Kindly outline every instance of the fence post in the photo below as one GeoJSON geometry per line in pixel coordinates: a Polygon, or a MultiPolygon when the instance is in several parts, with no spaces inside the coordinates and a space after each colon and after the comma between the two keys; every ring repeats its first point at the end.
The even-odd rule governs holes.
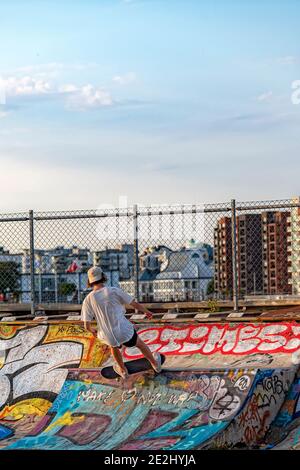
{"type": "Polygon", "coordinates": [[[34,217],[33,210],[29,210],[29,224],[30,234],[29,232],[30,238],[30,269],[31,289],[31,314],[34,315],[35,313],[35,266],[34,245],[34,217]]]}
{"type": "Polygon", "coordinates": [[[81,302],[81,286],[80,288],[81,276],[79,271],[78,274],[78,296],[77,301],[78,299],[78,304],[82,303],[81,302]]]}
{"type": "Polygon", "coordinates": [[[138,302],[139,300],[139,257],[138,238],[139,234],[138,233],[138,206],[135,204],[133,207],[133,214],[134,236],[134,277],[135,293],[135,297],[138,302]]]}
{"type": "Polygon", "coordinates": [[[231,216],[232,238],[232,258],[233,280],[233,297],[234,311],[237,312],[239,308],[238,301],[238,283],[237,260],[237,243],[236,230],[237,226],[236,219],[236,202],[233,198],[231,201],[231,216]]]}
{"type": "Polygon", "coordinates": [[[54,277],[54,281],[55,297],[55,303],[58,303],[58,275],[56,269],[55,271],[54,277]]]}

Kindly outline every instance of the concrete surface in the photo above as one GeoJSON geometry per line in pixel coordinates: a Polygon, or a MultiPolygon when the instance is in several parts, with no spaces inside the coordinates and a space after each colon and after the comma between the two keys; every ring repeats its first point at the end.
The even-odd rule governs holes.
{"type": "MultiPolygon", "coordinates": [[[[139,325],[139,333],[153,350],[162,352],[167,357],[162,374],[156,376],[152,370],[134,375],[127,380],[106,380],[101,377],[100,368],[111,363],[108,348],[90,335],[78,324],[48,324],[0,322],[0,449],[108,449],[203,449],[227,448],[300,449],[300,377],[297,369],[300,359],[300,325],[292,321],[271,323],[222,323],[167,325],[139,325]]],[[[141,357],[134,347],[124,351],[125,360],[141,357]]]]}

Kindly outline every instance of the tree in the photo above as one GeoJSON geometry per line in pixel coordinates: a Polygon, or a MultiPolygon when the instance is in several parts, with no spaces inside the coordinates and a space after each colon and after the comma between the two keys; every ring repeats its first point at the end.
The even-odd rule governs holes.
{"type": "Polygon", "coordinates": [[[0,292],[5,293],[9,290],[10,292],[14,292],[18,291],[20,278],[19,266],[16,262],[10,261],[0,261],[0,292]]]}
{"type": "Polygon", "coordinates": [[[208,282],[207,291],[207,295],[211,295],[214,294],[215,290],[214,285],[214,279],[211,279],[209,283],[208,282]]]}
{"type": "Polygon", "coordinates": [[[64,281],[60,283],[59,288],[59,294],[62,296],[66,296],[71,295],[75,292],[77,288],[75,284],[64,281]]]}

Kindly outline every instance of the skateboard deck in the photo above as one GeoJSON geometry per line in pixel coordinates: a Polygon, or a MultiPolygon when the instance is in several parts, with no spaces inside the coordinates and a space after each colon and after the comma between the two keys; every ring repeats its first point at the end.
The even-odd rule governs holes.
{"type": "MultiPolygon", "coordinates": [[[[145,358],[129,361],[124,363],[128,371],[129,375],[149,370],[153,370],[153,369],[149,361],[145,358]]],[[[102,369],[101,370],[101,374],[104,378],[111,379],[120,378],[119,374],[118,374],[114,371],[113,366],[109,366],[102,369]]],[[[162,365],[165,361],[166,357],[164,355],[160,354],[161,358],[161,363],[162,365]]]]}

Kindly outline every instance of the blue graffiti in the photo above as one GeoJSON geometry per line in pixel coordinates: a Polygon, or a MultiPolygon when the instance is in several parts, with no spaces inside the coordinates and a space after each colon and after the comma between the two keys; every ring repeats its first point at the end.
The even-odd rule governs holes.
{"type": "Polygon", "coordinates": [[[9,428],[0,424],[0,440],[2,440],[7,438],[13,435],[13,431],[9,428]]]}

